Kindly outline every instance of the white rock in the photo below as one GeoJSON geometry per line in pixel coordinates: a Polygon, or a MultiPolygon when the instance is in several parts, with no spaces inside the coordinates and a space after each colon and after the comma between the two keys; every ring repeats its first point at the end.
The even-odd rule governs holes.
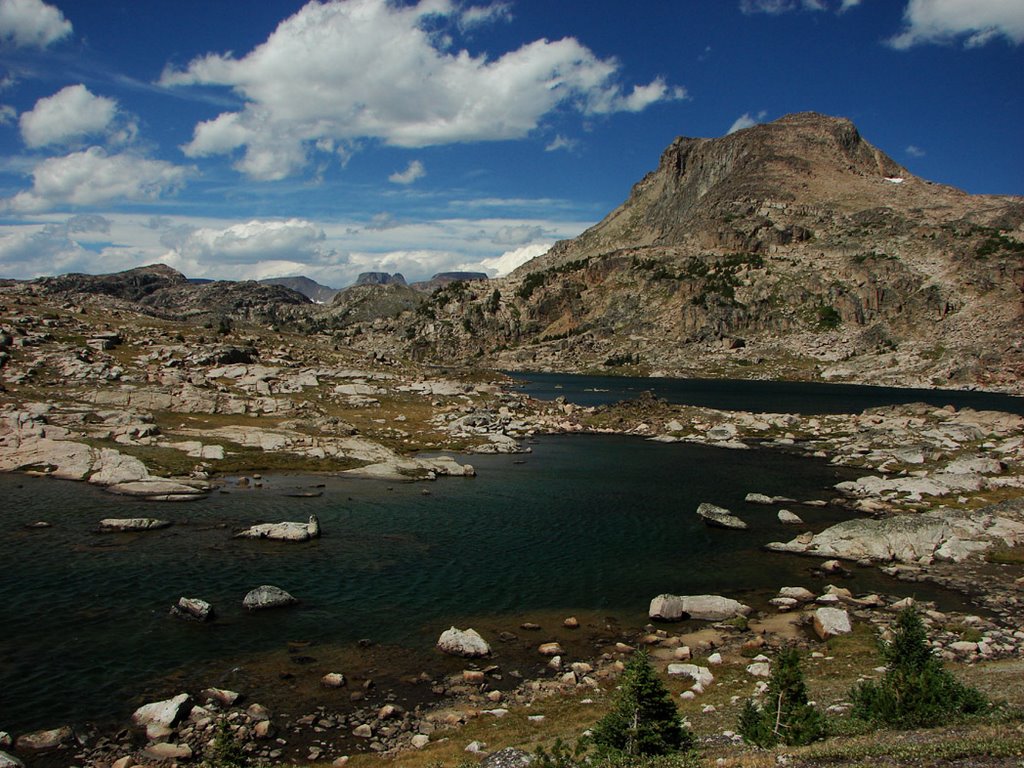
{"type": "Polygon", "coordinates": [[[131,718],[133,723],[137,726],[144,727],[150,739],[168,735],[173,727],[184,715],[190,698],[187,693],[182,693],[172,698],[147,704],[140,707],[134,712],[131,718]]]}
{"type": "Polygon", "coordinates": [[[649,618],[675,621],[688,618],[701,620],[718,621],[730,618],[737,615],[748,615],[752,609],[748,606],[732,599],[714,595],[677,596],[678,595],[662,594],[652,599],[649,609],[649,618]]]}
{"type": "Polygon", "coordinates": [[[476,657],[489,655],[491,651],[489,644],[473,629],[460,630],[453,626],[441,634],[436,646],[443,652],[452,655],[464,657],[476,657]]]}
{"type": "Polygon", "coordinates": [[[754,662],[746,666],[746,672],[750,675],[757,677],[768,677],[771,671],[769,662],[754,662]]]}
{"type": "Polygon", "coordinates": [[[838,635],[852,632],[849,614],[844,609],[828,607],[822,607],[815,610],[814,615],[814,630],[822,640],[838,635]]]}
{"type": "Polygon", "coordinates": [[[667,671],[670,676],[682,676],[691,678],[699,685],[705,688],[714,682],[714,676],[707,667],[684,663],[673,663],[668,665],[667,671]]]}

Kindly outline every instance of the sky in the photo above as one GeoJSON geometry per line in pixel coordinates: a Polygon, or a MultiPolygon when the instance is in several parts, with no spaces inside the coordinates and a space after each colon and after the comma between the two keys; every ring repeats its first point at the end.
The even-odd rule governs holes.
{"type": "Polygon", "coordinates": [[[656,167],[661,152],[677,136],[716,137],[793,112],[810,110],[852,119],[864,137],[917,175],[976,193],[1024,195],[1024,0],[373,0],[0,0],[0,277],[24,279],[67,272],[108,273],[162,261],[191,277],[240,280],[303,274],[331,287],[350,285],[362,271],[402,272],[410,282],[444,271],[469,270],[499,275],[593,225],[626,199],[632,185],[656,167]]]}

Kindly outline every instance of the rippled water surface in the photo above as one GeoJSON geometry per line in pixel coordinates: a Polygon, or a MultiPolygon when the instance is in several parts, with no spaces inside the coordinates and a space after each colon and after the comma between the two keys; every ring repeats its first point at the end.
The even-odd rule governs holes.
{"type": "Polygon", "coordinates": [[[968,407],[978,410],[997,410],[1024,415],[1024,397],[976,391],[900,388],[831,383],[713,379],[689,379],[570,375],[553,373],[515,373],[508,374],[522,382],[522,390],[534,397],[548,401],[561,395],[571,402],[587,406],[613,403],[623,399],[634,398],[647,391],[672,403],[707,407],[725,410],[803,414],[858,413],[867,408],[923,401],[939,408],[950,404],[958,408],[968,407]]]}
{"type": "MultiPolygon", "coordinates": [[[[760,590],[807,581],[810,560],[761,552],[759,545],[794,535],[777,522],[774,508],[746,505],[742,498],[750,491],[827,500],[838,471],[821,462],[769,450],[731,451],[685,444],[664,445],[625,437],[575,436],[539,439],[530,455],[470,457],[480,476],[411,484],[312,476],[271,476],[260,489],[229,486],[203,500],[182,504],[148,503],[116,497],[80,483],[0,474],[0,599],[4,608],[0,638],[0,729],[13,730],[129,713],[126,703],[154,680],[178,668],[275,650],[294,639],[345,645],[364,637],[418,651],[429,649],[440,631],[466,617],[576,609],[616,612],[641,626],[649,599],[659,593],[719,593],[763,600],[760,590]],[[307,545],[231,539],[231,530],[260,521],[303,520],[311,513],[319,515],[325,535],[307,545]],[[240,605],[245,592],[261,584],[277,584],[303,601],[295,608],[247,615],[240,605]],[[693,514],[702,500],[728,506],[750,523],[749,531],[709,530],[693,514]],[[212,601],[219,618],[209,626],[170,619],[168,609],[182,594],[212,601]],[[175,521],[171,528],[136,534],[98,533],[100,518],[154,516],[175,521]],[[323,496],[295,499],[285,494],[323,484],[323,496]],[[35,531],[24,526],[40,519],[54,527],[35,531]]],[[[838,509],[791,506],[816,530],[845,516],[838,509]]],[[[851,586],[865,590],[892,587],[873,571],[863,570],[851,586]]]]}

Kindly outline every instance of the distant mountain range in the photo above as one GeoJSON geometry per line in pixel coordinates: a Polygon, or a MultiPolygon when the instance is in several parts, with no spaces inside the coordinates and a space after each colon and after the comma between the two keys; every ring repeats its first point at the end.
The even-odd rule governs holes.
{"type": "Polygon", "coordinates": [[[678,138],[664,151],[657,168],[637,183],[624,203],[579,237],[561,243],[504,278],[489,280],[481,273],[442,273],[410,287],[401,275],[366,272],[354,286],[338,291],[301,276],[256,282],[195,284],[163,265],[103,276],[72,275],[36,280],[40,291],[103,294],[163,316],[217,318],[290,325],[330,334],[356,348],[448,364],[461,363],[511,369],[594,370],[666,375],[822,379],[910,385],[1024,389],[1024,197],[969,194],[918,178],[862,138],[850,120],[803,112],[715,139],[678,138]]]}

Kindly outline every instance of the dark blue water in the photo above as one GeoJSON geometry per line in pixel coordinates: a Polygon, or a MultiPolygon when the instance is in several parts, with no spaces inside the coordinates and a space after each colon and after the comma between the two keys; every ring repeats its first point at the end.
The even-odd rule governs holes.
{"type": "MultiPolygon", "coordinates": [[[[480,476],[411,485],[315,476],[270,476],[261,490],[236,488],[187,504],[157,504],[116,497],[84,484],[0,473],[0,602],[4,607],[0,636],[0,730],[17,730],[126,714],[155,680],[180,667],[200,670],[221,660],[280,650],[290,639],[349,646],[361,638],[427,652],[441,631],[470,617],[530,616],[533,612],[602,610],[641,627],[650,598],[660,593],[721,593],[757,601],[784,584],[814,585],[807,574],[813,561],[759,551],[761,544],[795,535],[776,521],[775,509],[744,504],[743,496],[750,491],[808,499],[829,499],[840,474],[826,463],[772,450],[731,451],[687,444],[664,445],[626,437],[576,436],[541,439],[528,456],[469,456],[480,476]],[[309,545],[232,540],[230,530],[262,521],[303,520],[311,513],[319,515],[325,536],[309,545]],[[240,606],[246,591],[265,582],[282,587],[303,601],[296,609],[249,615],[240,606]],[[169,529],[136,534],[98,533],[100,518],[156,515],[175,522],[169,529]],[[702,500],[728,506],[750,523],[749,532],[705,528],[693,513],[702,500]],[[168,607],[182,595],[210,600],[220,618],[210,627],[168,618],[168,607]],[[320,498],[292,498],[286,493],[326,483],[320,498]],[[54,526],[33,531],[23,526],[41,519],[54,526]]],[[[841,509],[793,506],[816,531],[846,516],[841,509]]],[[[850,586],[863,591],[906,589],[865,568],[850,586]]]]}
{"type": "Polygon", "coordinates": [[[758,412],[811,414],[858,413],[867,408],[923,401],[938,407],[953,405],[958,409],[968,407],[977,410],[995,410],[1024,415],[1024,397],[975,391],[878,387],[862,385],[809,382],[760,381],[718,379],[675,379],[508,372],[510,376],[522,382],[522,390],[536,399],[552,400],[560,396],[573,403],[586,406],[601,405],[634,398],[647,391],[674,404],[694,405],[724,410],[740,410],[758,412]]]}

